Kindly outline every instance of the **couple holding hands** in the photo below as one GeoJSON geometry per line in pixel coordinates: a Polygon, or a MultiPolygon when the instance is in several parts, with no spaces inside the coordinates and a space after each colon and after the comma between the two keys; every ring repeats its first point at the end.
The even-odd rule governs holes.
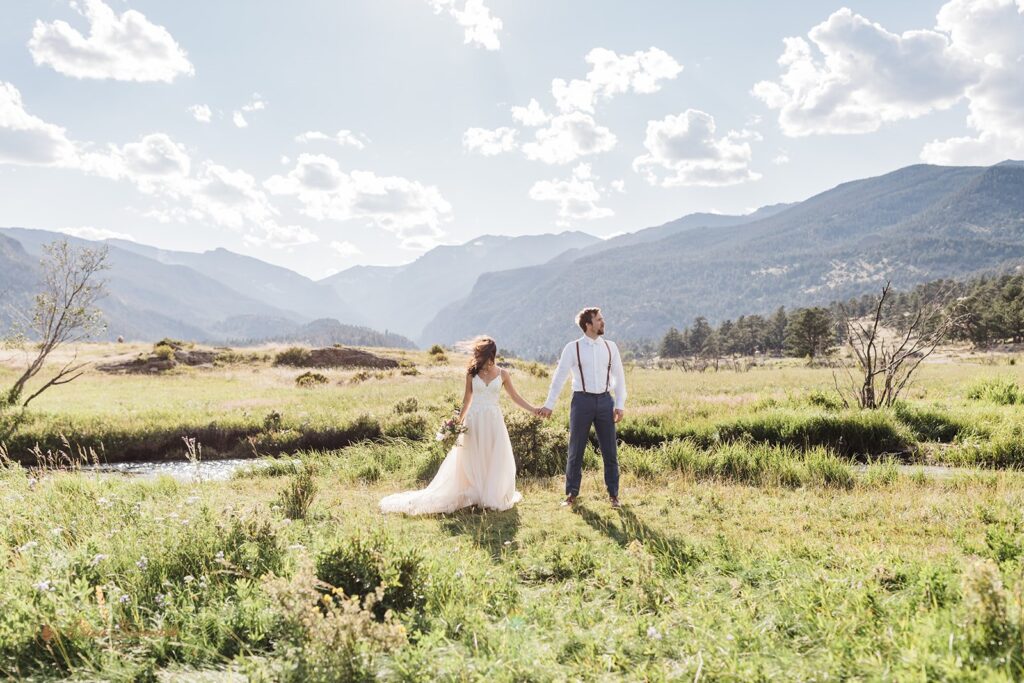
{"type": "Polygon", "coordinates": [[[466,427],[445,458],[430,484],[424,489],[390,495],[380,501],[380,511],[413,514],[449,513],[474,504],[483,509],[506,510],[523,498],[515,486],[516,467],[511,444],[499,401],[502,386],[515,404],[536,415],[548,419],[567,379],[572,376],[573,394],[570,411],[564,506],[574,506],[580,489],[583,458],[591,427],[595,428],[603,462],[604,478],[612,507],[620,507],[618,496],[619,474],[616,445],[616,424],[623,417],[626,394],[624,369],[617,345],[603,338],[606,323],[599,308],[584,308],[575,319],[584,335],[564,346],[551,382],[547,400],[543,407],[534,407],[517,393],[508,370],[496,366],[497,348],[495,341],[488,337],[479,337],[472,342],[472,358],[467,369],[464,401],[457,420],[466,427]]]}

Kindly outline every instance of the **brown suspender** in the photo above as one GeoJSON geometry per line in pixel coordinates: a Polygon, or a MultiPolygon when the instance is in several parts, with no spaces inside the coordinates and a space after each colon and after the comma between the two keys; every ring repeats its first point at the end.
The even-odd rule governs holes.
{"type": "Polygon", "coordinates": [[[576,344],[576,351],[578,366],[580,373],[581,380],[582,384],[582,390],[586,393],[585,375],[584,377],[580,355],[579,341],[577,339],[576,344]]]}
{"type": "MultiPolygon", "coordinates": [[[[578,366],[580,373],[582,389],[586,393],[586,388],[585,377],[583,372],[580,354],[579,341],[577,340],[575,344],[578,366]]],[[[606,392],[610,386],[610,375],[612,360],[612,355],[609,344],[606,340],[601,340],[605,343],[609,358],[608,363],[606,379],[606,392]]]]}

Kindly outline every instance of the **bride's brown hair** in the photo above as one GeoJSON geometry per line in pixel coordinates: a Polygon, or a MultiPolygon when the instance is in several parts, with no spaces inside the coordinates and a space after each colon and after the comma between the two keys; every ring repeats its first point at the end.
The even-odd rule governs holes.
{"type": "Polygon", "coordinates": [[[496,342],[492,338],[484,336],[480,336],[466,343],[473,356],[467,366],[467,374],[474,376],[478,375],[480,371],[488,362],[496,360],[497,350],[496,342]]]}

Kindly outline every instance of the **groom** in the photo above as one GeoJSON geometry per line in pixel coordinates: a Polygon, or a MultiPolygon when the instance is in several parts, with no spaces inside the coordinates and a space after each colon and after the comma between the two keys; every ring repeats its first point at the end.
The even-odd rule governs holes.
{"type": "Polygon", "coordinates": [[[624,370],[617,345],[602,338],[606,325],[599,308],[586,308],[577,315],[576,322],[584,333],[582,337],[568,344],[563,348],[557,368],[552,379],[546,404],[537,412],[541,417],[550,418],[559,394],[567,378],[572,375],[573,395],[570,411],[570,434],[566,472],[566,497],[562,506],[573,506],[578,496],[581,482],[583,458],[591,426],[595,426],[603,461],[604,477],[612,507],[619,508],[618,492],[619,480],[615,424],[623,418],[626,393],[624,370]],[[614,402],[610,392],[614,389],[614,402]]]}

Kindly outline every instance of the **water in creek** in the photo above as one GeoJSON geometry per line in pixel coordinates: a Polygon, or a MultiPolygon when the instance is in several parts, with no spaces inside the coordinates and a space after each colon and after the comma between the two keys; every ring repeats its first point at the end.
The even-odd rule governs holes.
{"type": "MultiPolygon", "coordinates": [[[[237,469],[251,465],[258,465],[261,461],[248,458],[234,458],[236,459],[209,460],[193,463],[186,461],[120,463],[82,466],[82,472],[97,472],[154,478],[165,474],[183,481],[221,481],[229,479],[237,469]]],[[[926,476],[934,478],[948,478],[961,474],[970,474],[973,470],[962,468],[928,465],[899,465],[898,469],[902,474],[911,475],[921,471],[926,476]]],[[[867,470],[867,465],[854,465],[854,472],[862,475],[867,470]]]]}

